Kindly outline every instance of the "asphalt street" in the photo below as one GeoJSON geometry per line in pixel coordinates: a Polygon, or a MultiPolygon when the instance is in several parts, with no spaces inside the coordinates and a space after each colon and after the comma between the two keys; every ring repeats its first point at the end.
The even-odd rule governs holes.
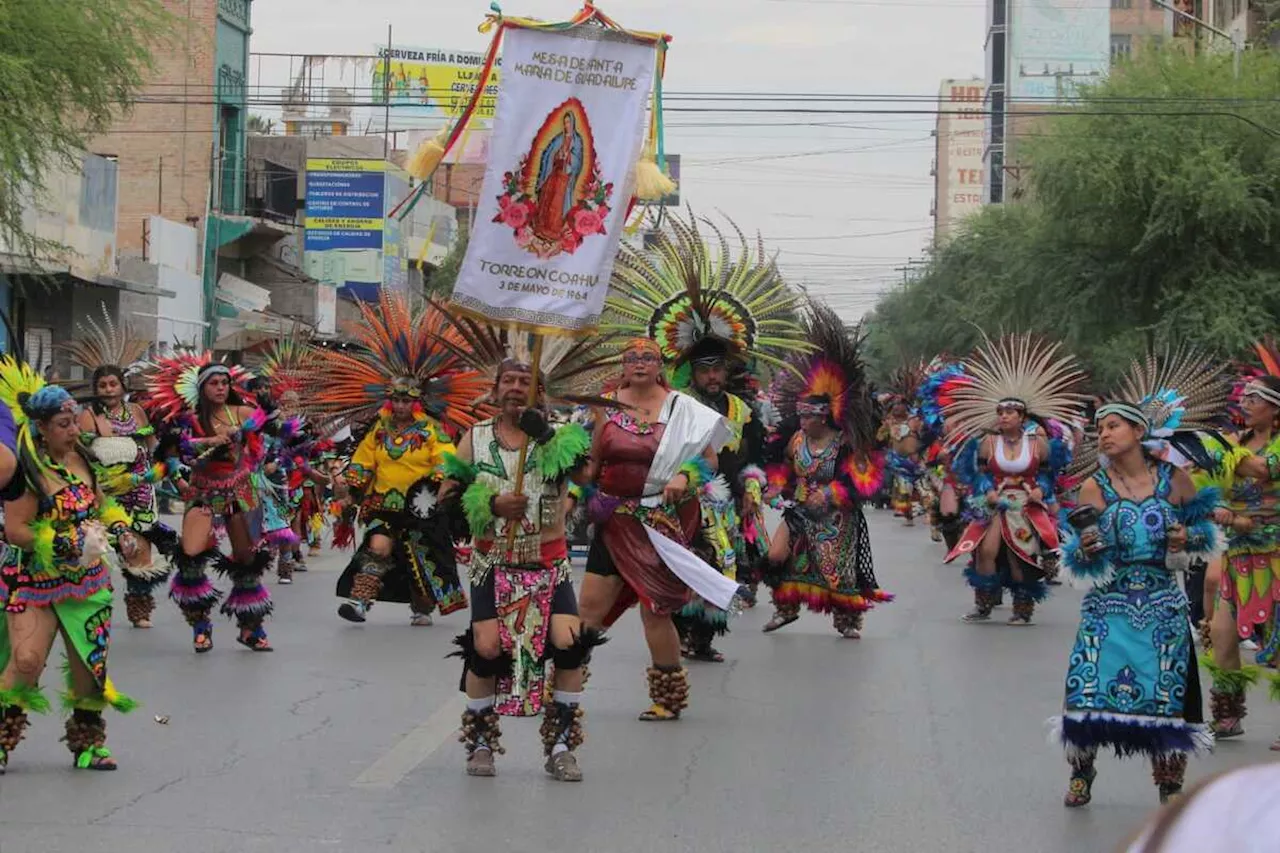
{"type": "MultiPolygon", "coordinates": [[[[219,621],[211,654],[193,655],[189,630],[172,604],[163,601],[152,631],[132,630],[119,607],[110,660],[115,682],[145,704],[130,716],[109,716],[110,743],[122,769],[112,774],[72,771],[57,717],[37,718],[0,782],[0,853],[92,853],[96,851],[431,851],[437,853],[568,851],[886,851],[1111,851],[1135,829],[1156,803],[1156,792],[1142,763],[1102,759],[1092,806],[1071,812],[1060,805],[1068,774],[1060,752],[1049,745],[1044,721],[1058,711],[1080,593],[1063,586],[1037,614],[1037,627],[1013,628],[1003,624],[965,625],[958,620],[970,603],[957,566],[941,566],[942,547],[883,513],[871,517],[879,580],[899,598],[869,615],[863,640],[840,640],[825,619],[810,615],[773,635],[762,635],[767,602],[741,617],[722,644],[726,664],[692,664],[692,706],[677,724],[644,724],[635,719],[646,703],[644,673],[647,661],[637,616],[628,614],[596,657],[588,690],[583,784],[556,783],[543,774],[537,720],[507,720],[497,779],[469,779],[457,739],[459,663],[444,658],[467,616],[457,613],[428,628],[410,628],[406,607],[379,605],[363,627],[339,621],[332,589],[345,556],[326,554],[291,586],[272,585],[278,606],[270,628],[275,654],[255,654],[235,644],[232,625],[219,621]]],[[[1232,766],[1273,759],[1266,746],[1280,731],[1280,711],[1257,689],[1246,735],[1191,765],[1190,781],[1232,766]]]]}

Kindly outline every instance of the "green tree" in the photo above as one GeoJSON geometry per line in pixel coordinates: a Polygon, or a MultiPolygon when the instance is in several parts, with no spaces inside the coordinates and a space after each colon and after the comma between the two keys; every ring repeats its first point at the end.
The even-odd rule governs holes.
{"type": "Polygon", "coordinates": [[[457,239],[446,256],[437,268],[430,273],[425,282],[425,291],[428,296],[437,297],[447,297],[451,295],[467,249],[468,240],[465,235],[457,239]]]}
{"type": "Polygon", "coordinates": [[[271,135],[274,131],[274,121],[260,115],[252,114],[248,117],[247,128],[247,132],[251,134],[262,135],[271,135]]]}
{"type": "Polygon", "coordinates": [[[37,240],[23,229],[23,211],[43,192],[49,170],[64,166],[79,169],[79,159],[91,138],[109,129],[116,118],[131,104],[153,67],[151,50],[171,32],[171,18],[160,0],[76,0],[72,2],[49,2],[33,0],[0,0],[0,236],[12,251],[32,257],[59,248],[37,240]]]}
{"type": "Polygon", "coordinates": [[[1191,341],[1226,356],[1239,355],[1255,338],[1274,330],[1280,315],[1280,105],[1280,56],[1263,50],[1246,54],[1240,80],[1233,79],[1230,55],[1193,56],[1172,50],[1146,52],[1085,92],[1071,115],[1045,117],[1019,148],[1020,165],[1029,167],[1030,192],[1023,203],[984,209],[935,255],[922,277],[882,299],[872,317],[872,355],[881,370],[892,369],[900,359],[968,350],[979,327],[993,334],[1003,329],[1040,331],[1061,339],[1083,358],[1100,382],[1109,381],[1150,343],[1191,341]]]}

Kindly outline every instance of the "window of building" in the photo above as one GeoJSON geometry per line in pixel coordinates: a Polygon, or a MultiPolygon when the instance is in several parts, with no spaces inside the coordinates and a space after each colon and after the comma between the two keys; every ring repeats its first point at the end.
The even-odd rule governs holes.
{"type": "Polygon", "coordinates": [[[990,103],[990,144],[994,146],[1002,146],[1004,142],[1005,132],[1004,124],[1005,120],[1005,107],[1003,91],[992,92],[990,103]]]}
{"type": "Polygon", "coordinates": [[[996,204],[1004,202],[1004,175],[1003,152],[993,151],[990,156],[989,176],[990,174],[988,202],[996,204]]]}
{"type": "Polygon", "coordinates": [[[1110,44],[1110,53],[1112,62],[1123,59],[1127,59],[1131,56],[1132,48],[1132,38],[1129,34],[1119,35],[1112,34],[1110,44]]]}
{"type": "Polygon", "coordinates": [[[1111,0],[1111,9],[1128,9],[1132,8],[1132,0],[1111,0]]]}
{"type": "Polygon", "coordinates": [[[992,18],[992,26],[999,27],[1005,26],[1006,22],[1006,4],[1007,0],[991,0],[992,18]]]}
{"type": "Polygon", "coordinates": [[[1004,84],[1006,79],[1005,60],[1005,33],[994,33],[991,38],[991,81],[993,85],[1004,84]]]}

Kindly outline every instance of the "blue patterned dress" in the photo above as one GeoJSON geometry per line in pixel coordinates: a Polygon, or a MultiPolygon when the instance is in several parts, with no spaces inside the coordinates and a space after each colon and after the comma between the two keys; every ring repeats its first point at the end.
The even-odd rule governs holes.
{"type": "Polygon", "coordinates": [[[1093,559],[1081,553],[1076,535],[1064,545],[1065,561],[1072,572],[1096,584],[1083,598],[1080,624],[1067,671],[1061,741],[1071,752],[1090,754],[1098,748],[1113,748],[1117,754],[1157,756],[1198,751],[1213,743],[1203,720],[1198,672],[1188,621],[1189,604],[1174,573],[1166,567],[1166,530],[1179,522],[1187,526],[1189,551],[1208,546],[1213,537],[1198,496],[1193,505],[1176,506],[1170,502],[1175,467],[1157,462],[1155,494],[1139,503],[1119,496],[1104,470],[1094,475],[1107,507],[1100,513],[1099,528],[1107,550],[1093,559]]]}

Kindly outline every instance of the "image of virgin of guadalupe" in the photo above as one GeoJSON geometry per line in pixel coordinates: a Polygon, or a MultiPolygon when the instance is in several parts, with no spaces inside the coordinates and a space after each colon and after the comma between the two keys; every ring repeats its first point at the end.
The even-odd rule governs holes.
{"type": "Polygon", "coordinates": [[[561,131],[548,142],[540,157],[536,189],[536,201],[532,225],[535,236],[548,241],[559,241],[569,228],[567,217],[575,202],[575,187],[582,172],[584,163],[585,141],[577,127],[574,115],[567,111],[563,114],[561,131]]]}

